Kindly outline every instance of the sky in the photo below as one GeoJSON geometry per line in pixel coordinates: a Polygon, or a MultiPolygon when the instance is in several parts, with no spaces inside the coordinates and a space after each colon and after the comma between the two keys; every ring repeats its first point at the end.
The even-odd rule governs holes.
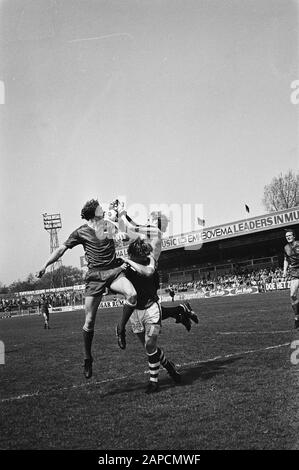
{"type": "MultiPolygon", "coordinates": [[[[85,202],[93,197],[107,203],[118,195],[125,195],[128,206],[138,203],[148,207],[153,204],[201,204],[207,227],[246,218],[245,203],[250,207],[250,217],[266,213],[262,200],[264,187],[276,176],[289,170],[298,171],[298,106],[291,102],[291,82],[299,79],[298,62],[298,2],[289,0],[69,0],[0,0],[0,78],[5,88],[5,103],[0,105],[0,186],[0,213],[2,226],[0,244],[0,282],[7,285],[38,271],[50,254],[49,234],[44,230],[42,214],[61,213],[62,227],[57,236],[62,244],[71,232],[82,224],[80,213],[85,202]]],[[[63,256],[63,264],[79,267],[83,249],[78,246],[63,256]]]]}

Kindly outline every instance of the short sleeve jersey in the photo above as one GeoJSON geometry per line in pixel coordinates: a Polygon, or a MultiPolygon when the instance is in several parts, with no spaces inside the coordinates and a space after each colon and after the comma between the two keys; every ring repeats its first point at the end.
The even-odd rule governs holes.
{"type": "Polygon", "coordinates": [[[289,265],[290,272],[292,275],[292,271],[298,271],[299,269],[299,241],[294,241],[293,243],[289,243],[285,245],[284,250],[285,258],[289,265]]]}
{"type": "Polygon", "coordinates": [[[46,297],[45,299],[41,299],[40,304],[41,304],[41,308],[42,312],[47,313],[49,312],[49,301],[46,297]]]}
{"type": "Polygon", "coordinates": [[[152,304],[158,301],[159,299],[157,292],[159,288],[159,276],[157,271],[155,270],[152,276],[146,277],[137,273],[134,269],[128,268],[126,271],[126,277],[130,280],[134,287],[137,293],[137,304],[135,308],[142,310],[149,308],[152,304]]]}
{"type": "Polygon", "coordinates": [[[90,269],[107,269],[115,267],[118,263],[118,261],[116,257],[114,240],[110,237],[98,237],[94,229],[93,229],[86,224],[73,231],[64,244],[67,248],[71,249],[76,246],[82,244],[84,249],[88,267],[90,269]]]}

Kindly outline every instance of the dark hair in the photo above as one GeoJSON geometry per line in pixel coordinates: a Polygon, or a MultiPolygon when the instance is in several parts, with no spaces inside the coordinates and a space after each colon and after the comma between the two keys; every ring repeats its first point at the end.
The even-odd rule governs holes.
{"type": "Polygon", "coordinates": [[[93,199],[86,202],[81,211],[81,218],[87,220],[94,218],[96,210],[99,205],[99,204],[98,200],[93,199]]]}
{"type": "Polygon", "coordinates": [[[295,236],[295,232],[294,229],[290,228],[291,229],[285,229],[285,233],[291,232],[293,235],[294,236],[295,236]]]}
{"type": "Polygon", "coordinates": [[[153,249],[151,245],[147,242],[139,237],[132,241],[131,241],[128,247],[128,256],[134,261],[140,264],[147,264],[149,260],[148,261],[148,256],[152,251],[153,249]]]}

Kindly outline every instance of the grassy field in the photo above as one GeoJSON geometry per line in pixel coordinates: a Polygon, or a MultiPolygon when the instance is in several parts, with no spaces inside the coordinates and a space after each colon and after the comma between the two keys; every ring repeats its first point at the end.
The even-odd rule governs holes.
{"type": "Polygon", "coordinates": [[[72,449],[141,450],[270,449],[299,449],[299,410],[298,403],[299,365],[291,364],[291,342],[299,339],[299,332],[294,330],[288,291],[263,294],[199,300],[191,303],[200,316],[199,325],[194,325],[190,333],[171,319],[164,322],[160,342],[167,356],[177,364],[183,377],[183,383],[177,387],[163,370],[160,375],[161,392],[149,396],[144,393],[148,378],[145,354],[133,333],[128,333],[128,345],[125,351],[119,350],[114,333],[114,326],[121,313],[120,309],[99,310],[94,343],[94,376],[87,382],[83,375],[82,327],[84,311],[51,314],[51,330],[43,330],[43,317],[35,316],[0,320],[0,338],[6,345],[5,365],[0,365],[0,449],[72,449]]]}

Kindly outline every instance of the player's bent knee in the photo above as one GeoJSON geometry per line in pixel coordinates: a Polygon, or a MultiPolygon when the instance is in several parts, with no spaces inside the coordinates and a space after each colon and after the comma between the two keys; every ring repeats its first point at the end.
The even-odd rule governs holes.
{"type": "Polygon", "coordinates": [[[135,306],[137,303],[137,294],[132,293],[127,296],[126,297],[126,302],[128,305],[135,306]]]}
{"type": "Polygon", "coordinates": [[[145,345],[145,349],[147,354],[152,354],[156,351],[157,345],[158,336],[156,335],[152,335],[154,336],[147,337],[146,340],[145,345]]]}
{"type": "Polygon", "coordinates": [[[137,293],[132,284],[126,291],[125,296],[127,300],[133,302],[131,303],[136,303],[137,301],[137,293]]]}
{"type": "Polygon", "coordinates": [[[145,349],[147,354],[153,354],[156,350],[156,340],[155,342],[149,341],[145,344],[145,349]]]}

